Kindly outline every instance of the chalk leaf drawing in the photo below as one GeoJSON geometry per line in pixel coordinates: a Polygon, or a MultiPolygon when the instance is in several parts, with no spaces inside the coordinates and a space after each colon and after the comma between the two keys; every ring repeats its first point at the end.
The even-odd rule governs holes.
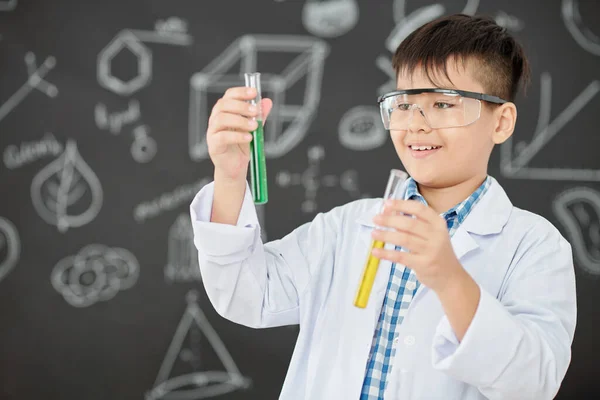
{"type": "Polygon", "coordinates": [[[139,274],[139,264],[135,256],[126,249],[114,248],[99,244],[92,244],[83,248],[75,255],[65,257],[56,264],[51,273],[51,284],[64,298],[71,305],[77,307],[88,307],[100,301],[105,301],[113,298],[119,291],[131,288],[137,281],[139,274]]]}
{"type": "Polygon", "coordinates": [[[181,213],[169,230],[168,243],[168,263],[164,270],[165,280],[168,282],[184,282],[201,281],[200,271],[198,261],[198,254],[193,242],[193,233],[191,220],[189,214],[181,213]]]}
{"type": "Polygon", "coordinates": [[[190,291],[187,296],[187,307],[173,337],[157,376],[153,389],[146,393],[145,400],[173,399],[182,400],[194,400],[214,397],[238,390],[250,388],[252,381],[241,374],[225,346],[197,303],[198,295],[196,291],[190,291]],[[206,367],[210,365],[215,367],[215,363],[207,359],[206,355],[199,352],[207,346],[216,354],[218,368],[206,367]]]}
{"type": "Polygon", "coordinates": [[[565,228],[571,244],[573,248],[575,257],[578,262],[579,266],[589,273],[595,275],[600,275],[600,192],[594,190],[588,187],[578,187],[567,190],[556,197],[553,203],[554,212],[559,221],[565,228]]]}
{"type": "Polygon", "coordinates": [[[15,267],[19,259],[21,247],[19,236],[16,228],[13,223],[5,218],[0,217],[0,281],[15,267]]]}
{"type": "Polygon", "coordinates": [[[78,153],[75,141],[69,140],[66,144],[63,154],[40,171],[33,179],[31,187],[31,194],[34,207],[42,219],[51,224],[56,225],[60,232],[66,232],[69,227],[80,227],[92,221],[100,211],[103,199],[103,192],[99,179],[78,153]],[[89,192],[89,197],[85,195],[89,192]]]}
{"type": "Polygon", "coordinates": [[[307,0],[302,11],[302,20],[305,27],[311,34],[326,38],[338,37],[348,32],[357,24],[359,17],[359,10],[357,0],[307,0]]]}

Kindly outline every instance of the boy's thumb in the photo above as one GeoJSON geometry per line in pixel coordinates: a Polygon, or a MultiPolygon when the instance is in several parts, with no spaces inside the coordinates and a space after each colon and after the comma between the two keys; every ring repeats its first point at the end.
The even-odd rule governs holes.
{"type": "Polygon", "coordinates": [[[273,105],[272,100],[268,98],[263,98],[261,102],[261,105],[263,117],[263,124],[265,120],[266,122],[267,117],[272,109],[273,105]]]}

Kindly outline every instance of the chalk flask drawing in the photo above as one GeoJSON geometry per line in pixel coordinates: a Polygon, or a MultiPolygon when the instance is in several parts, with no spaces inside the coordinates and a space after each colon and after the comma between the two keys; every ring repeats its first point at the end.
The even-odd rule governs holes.
{"type": "Polygon", "coordinates": [[[12,222],[5,218],[0,217],[0,281],[15,267],[19,259],[21,247],[19,236],[16,228],[12,222]]]}
{"type": "Polygon", "coordinates": [[[179,282],[186,282],[201,281],[201,276],[198,261],[198,254],[193,242],[193,231],[190,216],[182,212],[177,218],[169,230],[168,241],[168,262],[164,270],[165,280],[170,283],[179,282]]]}
{"type": "Polygon", "coordinates": [[[35,209],[43,220],[52,225],[56,225],[59,231],[64,233],[71,227],[80,227],[92,221],[100,211],[103,199],[102,185],[96,175],[81,157],[74,141],[68,139],[63,154],[44,168],[33,178],[31,186],[31,197],[35,209]],[[85,196],[89,191],[89,196],[85,196]]]}
{"type": "Polygon", "coordinates": [[[198,293],[193,289],[186,295],[187,307],[179,324],[158,373],[153,389],[145,394],[145,400],[194,400],[215,397],[238,390],[250,388],[252,382],[250,378],[244,377],[240,372],[230,354],[202,311],[198,304],[198,293]],[[204,364],[203,356],[198,349],[201,339],[206,339],[210,347],[216,355],[220,369],[199,369],[199,365],[204,364]],[[189,361],[190,366],[186,365],[185,372],[175,371],[175,365],[177,360],[189,361]],[[189,349],[184,347],[186,338],[189,338],[189,349]]]}

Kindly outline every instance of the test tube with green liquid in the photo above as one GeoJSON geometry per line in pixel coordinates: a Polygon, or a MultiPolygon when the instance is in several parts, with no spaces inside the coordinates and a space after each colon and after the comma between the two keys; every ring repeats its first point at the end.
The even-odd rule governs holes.
{"type": "Polygon", "coordinates": [[[255,72],[253,73],[245,73],[245,86],[255,88],[257,92],[256,96],[250,103],[257,106],[258,111],[258,115],[254,118],[257,122],[257,128],[252,133],[253,138],[250,144],[250,186],[255,204],[267,204],[268,198],[266,164],[264,149],[264,133],[263,118],[261,106],[261,98],[262,100],[261,90],[260,73],[255,72]]]}

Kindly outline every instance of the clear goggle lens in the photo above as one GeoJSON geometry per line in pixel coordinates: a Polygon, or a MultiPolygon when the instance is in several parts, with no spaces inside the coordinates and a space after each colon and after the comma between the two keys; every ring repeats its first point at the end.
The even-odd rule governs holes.
{"type": "Polygon", "coordinates": [[[418,94],[398,94],[383,99],[380,104],[381,117],[386,130],[407,130],[415,118],[424,118],[429,127],[434,129],[460,127],[469,125],[479,119],[481,108],[480,100],[462,96],[458,94],[446,93],[422,93],[418,94]]]}

